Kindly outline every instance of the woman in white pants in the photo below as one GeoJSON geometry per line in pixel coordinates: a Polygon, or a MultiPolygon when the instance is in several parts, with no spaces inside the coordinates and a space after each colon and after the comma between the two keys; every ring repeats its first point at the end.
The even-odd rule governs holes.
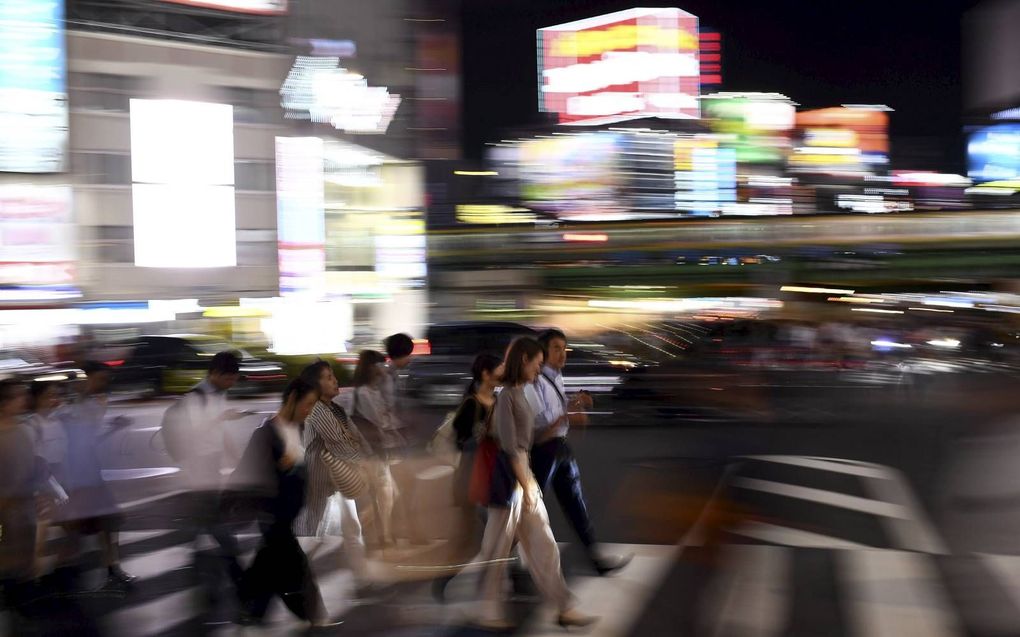
{"type": "Polygon", "coordinates": [[[365,443],[343,408],[332,401],[339,393],[338,382],[329,362],[319,361],[303,369],[300,377],[307,383],[319,388],[320,396],[305,422],[305,438],[308,473],[308,484],[304,517],[303,532],[308,535],[316,535],[322,522],[330,496],[339,493],[341,510],[340,524],[344,550],[360,593],[366,593],[370,588],[364,539],[355,499],[366,492],[365,463],[368,457],[365,443]]]}
{"type": "Polygon", "coordinates": [[[497,398],[489,433],[497,439],[501,454],[492,476],[492,492],[481,555],[483,562],[489,564],[483,576],[481,590],[483,607],[479,623],[486,628],[507,629],[511,627],[505,615],[504,585],[506,581],[506,565],[514,540],[518,541],[531,575],[546,601],[555,605],[558,611],[557,622],[563,627],[591,625],[597,619],[577,611],[561,570],[559,550],[551,529],[541,490],[530,470],[529,455],[532,446],[534,426],[534,411],[525,394],[525,387],[535,381],[543,363],[543,350],[538,342],[530,338],[519,338],[510,345],[505,359],[504,388],[497,398]]]}

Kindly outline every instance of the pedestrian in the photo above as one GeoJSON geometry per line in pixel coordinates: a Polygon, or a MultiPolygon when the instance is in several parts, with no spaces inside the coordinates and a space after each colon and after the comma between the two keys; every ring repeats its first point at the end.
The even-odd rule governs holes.
{"type": "MultiPolygon", "coordinates": [[[[450,553],[455,557],[465,554],[472,555],[478,548],[477,530],[480,521],[484,525],[485,509],[470,501],[469,494],[470,481],[479,439],[484,433],[486,425],[490,420],[496,400],[496,390],[501,382],[503,371],[503,361],[500,357],[484,352],[476,357],[472,366],[472,380],[466,389],[464,398],[454,414],[452,423],[455,445],[460,454],[454,475],[454,502],[459,506],[462,533],[458,535],[459,542],[450,553]]],[[[432,590],[434,597],[439,601],[444,601],[446,588],[456,575],[448,574],[434,580],[432,590]]]]}
{"type": "Polygon", "coordinates": [[[551,529],[541,490],[531,470],[529,460],[534,434],[535,413],[524,390],[539,374],[544,358],[542,347],[535,339],[517,338],[509,347],[504,364],[503,389],[497,398],[487,434],[494,437],[499,449],[492,473],[486,525],[481,552],[482,563],[488,564],[482,580],[481,593],[483,606],[479,622],[485,628],[503,630],[512,628],[505,616],[504,586],[509,558],[514,540],[518,542],[532,577],[546,602],[554,604],[558,612],[557,621],[563,628],[588,626],[598,620],[578,611],[561,572],[559,549],[551,529]]]}
{"type": "Polygon", "coordinates": [[[68,498],[63,484],[65,480],[63,474],[68,445],[67,436],[63,424],[57,416],[57,411],[60,406],[60,387],[56,382],[36,381],[29,386],[29,415],[26,422],[33,439],[36,457],[40,460],[41,477],[45,482],[36,499],[37,520],[34,565],[34,575],[37,579],[42,576],[45,547],[48,531],[52,524],[55,508],[65,503],[68,498]]]}
{"type": "Polygon", "coordinates": [[[388,372],[385,366],[385,356],[373,350],[365,350],[360,353],[353,379],[354,391],[352,410],[354,421],[360,432],[367,440],[373,451],[369,472],[372,491],[376,542],[382,548],[394,545],[393,516],[395,500],[397,496],[395,483],[392,475],[391,464],[397,460],[405,442],[392,409],[392,403],[386,397],[388,372]]]}
{"type": "Polygon", "coordinates": [[[370,581],[364,538],[356,500],[366,492],[368,483],[366,466],[370,453],[367,443],[353,424],[345,410],[333,401],[339,393],[339,384],[333,369],[328,362],[320,360],[306,367],[299,376],[303,381],[319,389],[319,397],[305,422],[306,453],[308,472],[308,488],[303,530],[306,535],[322,535],[326,510],[331,498],[339,504],[340,526],[344,552],[353,574],[358,595],[364,597],[374,590],[370,581]]]}
{"type": "Polygon", "coordinates": [[[407,368],[410,363],[414,348],[413,340],[408,334],[398,333],[387,337],[384,341],[384,346],[389,360],[385,368],[386,373],[381,388],[396,421],[398,429],[408,425],[403,419],[408,409],[407,401],[401,387],[399,376],[401,371],[407,368]]]}
{"type": "Polygon", "coordinates": [[[244,573],[239,591],[242,607],[239,623],[250,625],[262,624],[271,599],[278,595],[293,614],[315,626],[327,625],[326,611],[307,559],[294,533],[293,524],[304,505],[307,480],[304,448],[302,444],[302,425],[320,396],[318,388],[299,379],[293,379],[282,394],[282,404],[275,415],[267,419],[254,432],[231,479],[231,487],[250,501],[256,514],[262,539],[252,564],[244,573]]]}
{"type": "Polygon", "coordinates": [[[0,531],[0,584],[4,588],[6,600],[17,608],[22,600],[20,593],[26,592],[26,586],[33,576],[33,559],[35,554],[36,508],[35,496],[38,483],[38,474],[35,448],[29,429],[21,424],[27,402],[27,394],[24,384],[12,379],[0,380],[0,531]]]}
{"type": "Polygon", "coordinates": [[[600,576],[608,575],[625,567],[633,557],[605,557],[598,554],[592,523],[582,489],[579,466],[567,439],[571,425],[587,425],[587,416],[584,412],[592,407],[591,397],[584,392],[571,399],[567,397],[562,373],[567,359],[567,338],[561,330],[549,329],[537,336],[545,356],[545,363],[534,383],[534,390],[539,404],[535,414],[535,443],[531,453],[531,469],[543,492],[552,487],[560,506],[578,537],[592,566],[600,576]]]}
{"type": "MultiPolygon", "coordinates": [[[[102,364],[90,361],[83,365],[86,379],[78,396],[58,413],[67,435],[67,456],[63,470],[69,501],[55,512],[53,521],[60,523],[69,536],[59,562],[64,564],[80,551],[81,537],[87,535],[96,535],[99,539],[108,576],[104,588],[120,592],[137,579],[121,569],[117,534],[122,522],[121,512],[103,476],[99,462],[98,449],[106,426],[107,398],[110,375],[109,369],[102,364]]],[[[111,424],[117,428],[130,422],[118,417],[111,424]]]]}
{"type": "MultiPolygon", "coordinates": [[[[239,381],[241,356],[237,351],[220,351],[210,359],[206,377],[169,408],[163,422],[162,431],[169,447],[176,447],[182,477],[188,491],[185,522],[194,539],[205,532],[217,542],[217,563],[222,566],[235,586],[239,584],[242,570],[238,560],[239,546],[227,520],[222,516],[221,497],[224,470],[240,457],[225,423],[245,417],[248,413],[231,407],[227,392],[239,381]]],[[[200,554],[196,549],[194,572],[201,584],[209,588],[210,601],[215,601],[220,575],[219,569],[207,570],[200,554]]]]}

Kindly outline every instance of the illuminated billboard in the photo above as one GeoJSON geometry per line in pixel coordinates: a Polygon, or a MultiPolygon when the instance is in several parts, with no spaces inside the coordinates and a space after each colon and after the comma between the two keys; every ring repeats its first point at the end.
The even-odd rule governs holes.
{"type": "Polygon", "coordinates": [[[160,0],[168,3],[242,13],[258,15],[282,15],[287,13],[288,5],[287,0],[160,0]]]}
{"type": "Polygon", "coordinates": [[[791,168],[800,172],[835,173],[873,173],[883,170],[888,163],[889,146],[888,141],[888,106],[852,106],[848,105],[800,112],[796,114],[796,124],[799,134],[800,145],[794,148],[790,160],[791,168]]]}
{"type": "Polygon", "coordinates": [[[68,113],[66,87],[66,57],[63,22],[65,3],[61,0],[4,0],[0,5],[0,172],[44,173],[65,171],[66,151],[68,136],[68,113]]]}
{"type": "Polygon", "coordinates": [[[1000,124],[979,129],[971,134],[968,143],[968,176],[976,182],[1011,180],[1020,178],[1020,124],[1000,124]]]}
{"type": "Polygon", "coordinates": [[[233,125],[233,109],[232,105],[174,100],[153,100],[131,99],[130,104],[130,122],[135,265],[142,267],[209,268],[236,266],[233,125]]]}
{"type": "Polygon", "coordinates": [[[789,99],[782,95],[761,93],[720,93],[704,96],[704,114],[714,132],[728,136],[729,140],[724,145],[735,149],[737,161],[744,163],[779,163],[784,162],[791,147],[790,134],[795,124],[795,107],[789,99]]]}
{"type": "Polygon", "coordinates": [[[539,106],[541,111],[557,114],[562,124],[599,124],[651,116],[682,119],[699,118],[700,71],[698,17],[676,8],[646,9],[641,7],[545,28],[538,30],[539,106]]]}
{"type": "MultiPolygon", "coordinates": [[[[51,186],[20,184],[0,185],[0,287],[16,286],[25,289],[29,288],[66,289],[75,283],[74,224],[72,213],[72,195],[70,186],[51,186]]],[[[40,298],[34,294],[29,298],[40,298]]]]}
{"type": "Polygon", "coordinates": [[[324,145],[322,139],[314,137],[296,138],[276,137],[278,263],[281,296],[298,295],[321,299],[326,293],[325,259],[324,145]]]}

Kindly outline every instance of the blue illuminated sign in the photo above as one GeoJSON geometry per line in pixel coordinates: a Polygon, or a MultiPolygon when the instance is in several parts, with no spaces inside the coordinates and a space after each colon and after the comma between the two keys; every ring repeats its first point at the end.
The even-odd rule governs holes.
{"type": "Polygon", "coordinates": [[[66,55],[63,24],[64,14],[64,0],[4,0],[0,5],[0,171],[34,173],[64,171],[68,136],[68,116],[66,82],[66,55]]]}
{"type": "Polygon", "coordinates": [[[968,176],[976,182],[1010,180],[1020,178],[1020,124],[1000,124],[977,130],[972,134],[968,143],[968,176]]]}

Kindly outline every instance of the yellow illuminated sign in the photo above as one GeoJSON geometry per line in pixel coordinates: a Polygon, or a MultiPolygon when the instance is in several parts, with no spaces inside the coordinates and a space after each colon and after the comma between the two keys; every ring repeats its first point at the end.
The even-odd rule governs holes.
{"type": "Polygon", "coordinates": [[[559,33],[552,43],[552,55],[557,56],[580,58],[597,55],[611,51],[624,51],[633,50],[643,46],[672,50],[693,51],[699,49],[699,40],[697,35],[681,29],[663,28],[653,25],[620,25],[605,29],[559,33]]]}

